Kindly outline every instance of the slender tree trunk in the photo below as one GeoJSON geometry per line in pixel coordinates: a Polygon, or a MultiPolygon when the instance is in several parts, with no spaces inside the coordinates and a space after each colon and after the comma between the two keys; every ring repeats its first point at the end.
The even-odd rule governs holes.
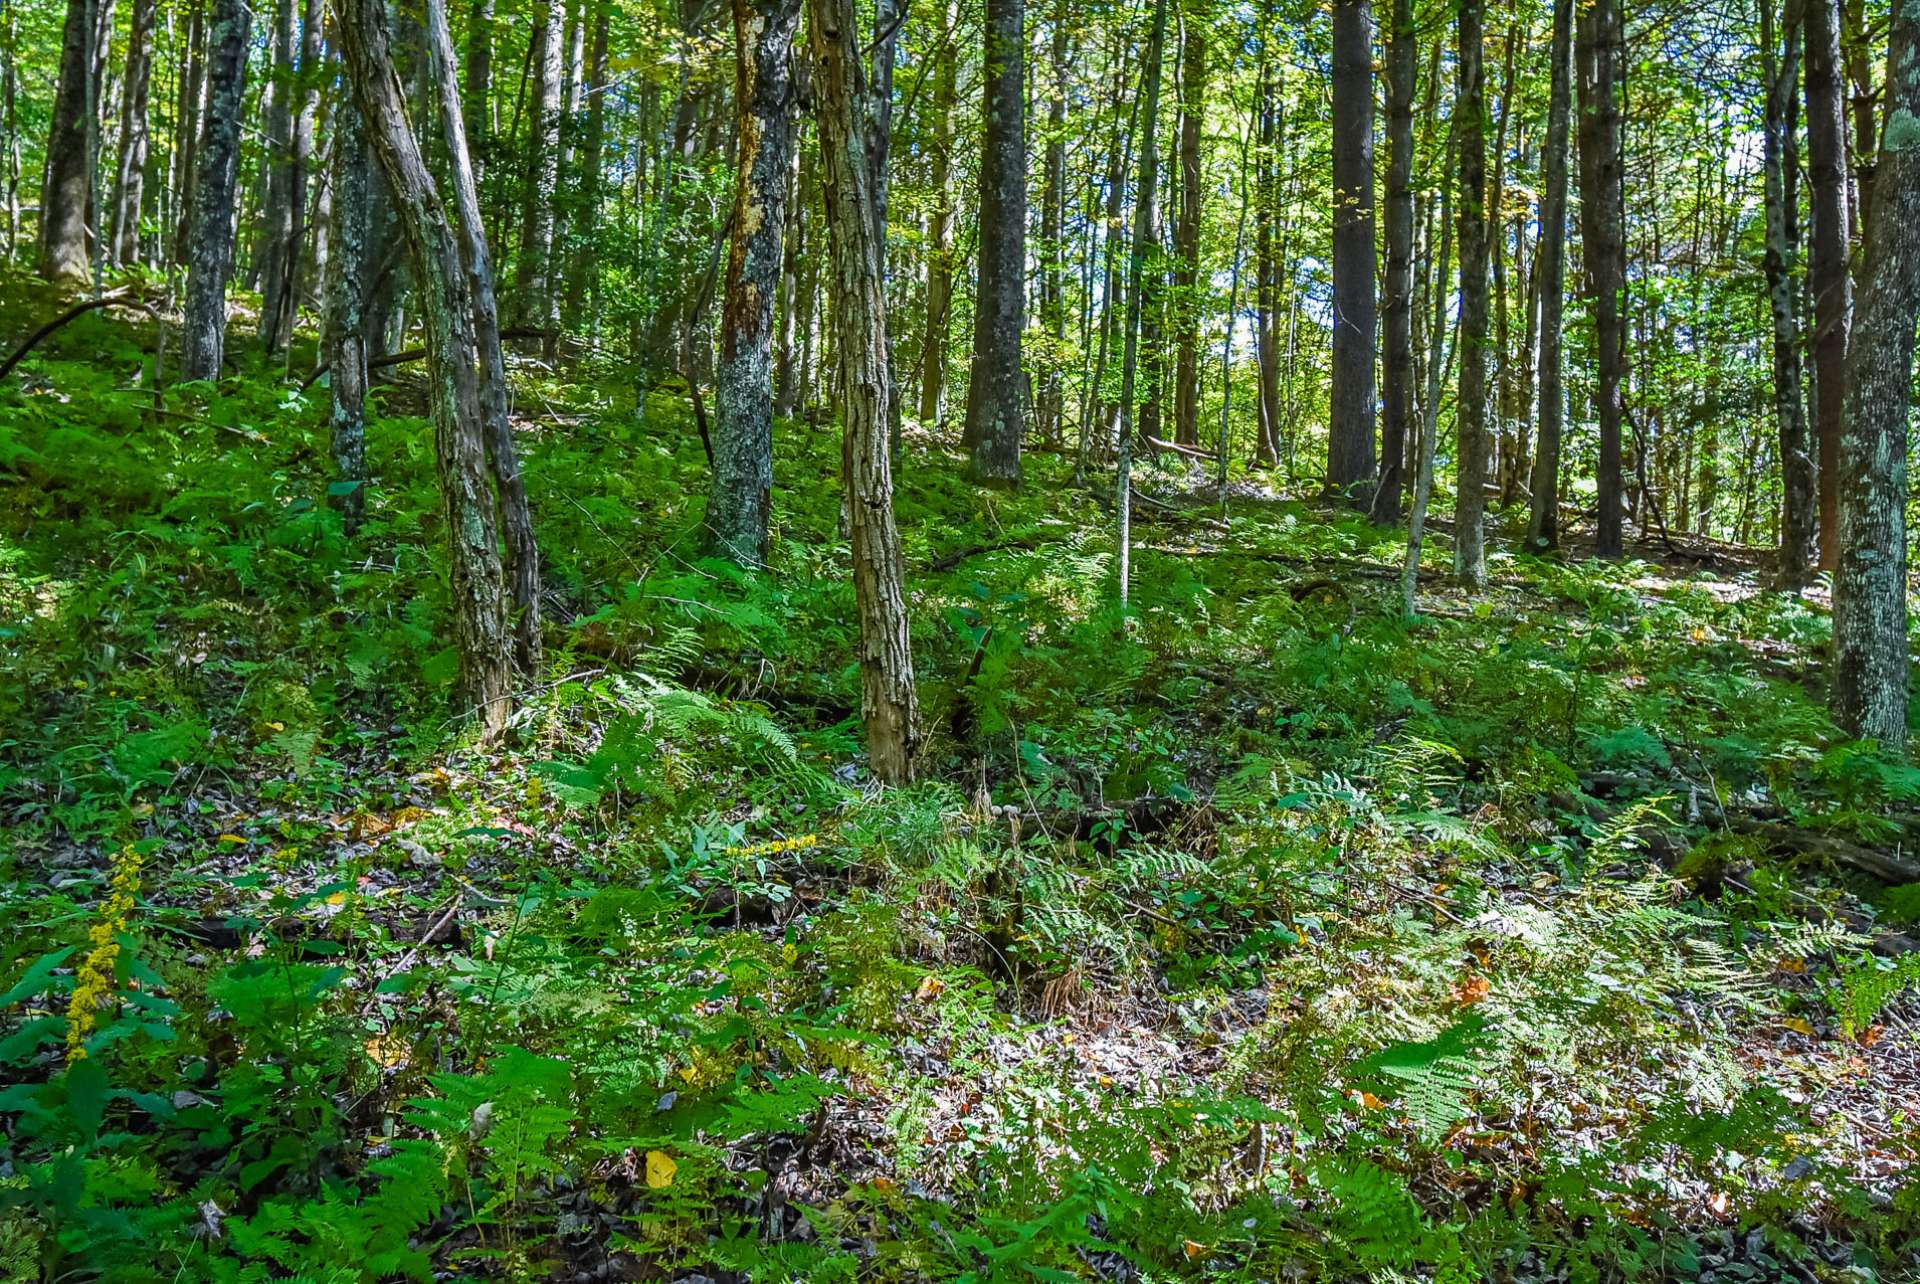
{"type": "Polygon", "coordinates": [[[1256,463],[1269,466],[1279,463],[1282,419],[1279,340],[1276,328],[1280,288],[1280,261],[1284,256],[1284,230],[1276,230],[1283,217],[1279,176],[1284,122],[1281,113],[1284,82],[1267,70],[1269,56],[1263,47],[1260,104],[1256,214],[1255,331],[1258,396],[1256,463]]]}
{"type": "MultiPolygon", "coordinates": [[[[1333,298],[1332,373],[1327,480],[1329,488],[1365,506],[1371,495],[1361,493],[1375,477],[1375,349],[1377,332],[1373,152],[1372,13],[1370,0],[1335,0],[1333,7],[1333,298]]],[[[1478,15],[1481,0],[1463,0],[1462,23],[1468,3],[1478,15]]]]}
{"type": "Polygon", "coordinates": [[[1565,417],[1563,337],[1571,95],[1571,52],[1574,0],[1554,0],[1550,56],[1552,65],[1548,118],[1543,154],[1545,168],[1536,263],[1539,281],[1538,440],[1532,465],[1527,545],[1538,553],[1559,547],[1559,481],[1565,417]]]}
{"type": "Polygon", "coordinates": [[[1513,489],[1509,479],[1518,447],[1513,410],[1513,375],[1505,226],[1506,163],[1514,112],[1515,63],[1520,43],[1520,24],[1517,18],[1509,23],[1505,41],[1504,64],[1497,121],[1495,128],[1491,183],[1488,190],[1487,213],[1493,318],[1492,370],[1489,395],[1494,414],[1486,445],[1490,462],[1487,480],[1505,496],[1513,489]]]}
{"type": "Polygon", "coordinates": [[[1848,87],[1848,101],[1853,127],[1852,154],[1856,217],[1855,238],[1862,247],[1869,243],[1878,147],[1878,96],[1873,82],[1871,48],[1875,35],[1867,19],[1865,0],[1843,0],[1841,11],[1842,56],[1848,87]]]}
{"type": "Polygon", "coordinates": [[[1876,740],[1887,754],[1905,756],[1911,660],[1907,621],[1907,433],[1911,406],[1916,314],[1920,309],[1920,10],[1896,5],[1892,15],[1886,84],[1891,110],[1874,174],[1871,249],[1863,277],[1859,312],[1851,341],[1840,462],[1840,554],[1834,577],[1832,701],[1836,719],[1851,735],[1876,740]]]}
{"type": "Polygon", "coordinates": [[[1796,287],[1797,238],[1795,128],[1801,25],[1791,0],[1784,25],[1785,51],[1781,52],[1774,29],[1774,0],[1762,0],[1761,8],[1766,107],[1763,138],[1765,226],[1764,268],[1767,280],[1772,329],[1773,408],[1778,432],[1784,494],[1776,576],[1781,587],[1798,588],[1805,582],[1813,552],[1816,474],[1808,436],[1802,385],[1801,346],[1796,287]]]}
{"type": "Polygon", "coordinates": [[[331,443],[337,486],[329,492],[348,532],[354,531],[364,515],[366,502],[365,407],[369,355],[364,311],[372,265],[369,256],[371,229],[371,160],[359,111],[350,98],[337,105],[334,118],[333,221],[327,280],[326,358],[329,370],[331,443]]]}
{"type": "Polygon", "coordinates": [[[195,230],[190,247],[183,331],[183,372],[187,379],[218,379],[224,355],[227,283],[232,271],[234,244],[233,215],[239,158],[240,128],[251,28],[251,11],[244,0],[216,0],[208,41],[208,99],[206,121],[199,149],[199,168],[195,186],[195,230]]]}
{"type": "Polygon", "coordinates": [[[393,62],[382,0],[336,0],[340,44],[357,104],[407,238],[428,338],[429,391],[449,547],[450,588],[463,698],[480,716],[483,734],[491,738],[503,731],[511,712],[512,639],[499,544],[498,500],[487,469],[487,440],[474,321],[474,302],[452,215],[444,203],[407,117],[405,95],[393,62]]]}
{"type": "Polygon", "coordinates": [[[120,144],[109,246],[111,261],[119,265],[132,265],[140,260],[139,236],[149,149],[148,113],[154,33],[157,13],[157,0],[135,0],[131,16],[120,122],[120,144]]]}
{"type": "Polygon", "coordinates": [[[1582,247],[1596,338],[1595,412],[1600,434],[1597,486],[1599,506],[1595,550],[1600,557],[1619,557],[1624,550],[1621,430],[1624,413],[1623,393],[1625,328],[1620,306],[1625,274],[1624,209],[1621,181],[1621,121],[1618,103],[1618,83],[1623,46],[1619,0],[1594,0],[1580,10],[1576,50],[1580,113],[1579,154],[1581,173],[1582,247]]]}
{"type": "Polygon", "coordinates": [[[1051,17],[1048,114],[1041,233],[1041,320],[1054,343],[1040,374],[1036,414],[1041,440],[1056,444],[1062,436],[1064,412],[1062,372],[1067,346],[1065,203],[1067,198],[1067,157],[1066,118],[1071,48],[1068,0],[1056,0],[1051,17]]]}
{"type": "Polygon", "coordinates": [[[1135,388],[1142,326],[1145,267],[1149,255],[1156,249],[1155,218],[1158,173],[1157,130],[1167,19],[1167,0],[1155,0],[1147,53],[1138,181],[1135,198],[1135,232],[1129,265],[1121,397],[1121,421],[1117,451],[1116,484],[1118,598],[1123,609],[1128,602],[1130,581],[1131,477],[1135,388]]]}
{"type": "Polygon", "coordinates": [[[463,91],[465,123],[477,182],[487,183],[495,167],[492,107],[492,76],[495,21],[495,0],[472,0],[468,18],[463,91]]]}
{"type": "Polygon", "coordinates": [[[293,302],[288,270],[295,252],[296,209],[301,199],[296,193],[296,172],[301,163],[296,154],[294,118],[299,87],[295,59],[296,0],[276,0],[272,37],[271,99],[267,119],[267,143],[270,154],[260,258],[262,306],[259,328],[263,346],[269,354],[277,352],[286,338],[289,305],[293,302]]]}
{"type": "Polygon", "coordinates": [[[1460,248],[1460,369],[1456,424],[1457,428],[1455,538],[1455,573],[1469,590],[1483,587],[1486,576],[1484,522],[1487,455],[1488,242],[1483,34],[1483,0],[1458,0],[1458,82],[1456,103],[1460,188],[1458,240],[1460,248]]]}
{"type": "MultiPolygon", "coordinates": [[[[1442,287],[1452,253],[1451,184],[1448,180],[1448,165],[1441,165],[1438,207],[1438,247],[1433,256],[1433,282],[1428,327],[1424,394],[1418,443],[1418,457],[1412,469],[1413,494],[1410,507],[1407,545],[1403,561],[1401,586],[1403,613],[1410,618],[1416,614],[1416,590],[1423,549],[1427,514],[1432,492],[1444,361],[1443,355],[1446,333],[1447,291],[1442,287]]],[[[1453,128],[1443,150],[1443,158],[1451,161],[1457,141],[1460,118],[1457,105],[1453,128]]],[[[1434,246],[1434,227],[1427,227],[1427,245],[1434,246]]]]}
{"type": "Polygon", "coordinates": [[[1819,561],[1822,569],[1835,569],[1839,552],[1839,450],[1846,391],[1845,375],[1852,307],[1852,288],[1848,265],[1847,177],[1844,90],[1841,65],[1839,0],[1808,0],[1805,7],[1807,136],[1809,187],[1812,210],[1808,277],[1813,299],[1812,357],[1815,373],[1814,431],[1818,443],[1819,561]]]}
{"type": "Polygon", "coordinates": [[[1025,380],[1021,360],[1021,341],[1025,330],[1026,222],[1026,174],[1023,61],[1024,49],[1024,0],[986,0],[984,128],[981,165],[978,268],[973,351],[963,443],[970,451],[968,478],[990,486],[1016,486],[1021,478],[1020,453],[1025,427],[1025,380]]]}
{"type": "MultiPolygon", "coordinates": [[[[919,416],[924,427],[938,427],[941,418],[953,272],[953,195],[950,191],[954,142],[952,120],[956,96],[957,56],[941,57],[934,71],[930,168],[931,203],[926,300],[926,331],[920,371],[919,416]]],[[[946,28],[951,32],[958,24],[957,0],[948,0],[946,28]]]]}
{"type": "Polygon", "coordinates": [[[198,145],[204,118],[206,17],[204,0],[195,0],[189,20],[186,68],[181,78],[176,114],[176,136],[174,146],[174,188],[177,195],[177,222],[166,238],[169,264],[185,264],[190,258],[191,235],[196,215],[196,188],[198,172],[198,145]]]}
{"type": "Polygon", "coordinates": [[[1207,109],[1208,14],[1198,6],[1184,17],[1178,152],[1180,179],[1178,211],[1174,232],[1173,294],[1175,325],[1175,441],[1190,446],[1199,444],[1199,368],[1202,276],[1199,265],[1204,190],[1201,150],[1203,123],[1207,109]]]}
{"type": "MultiPolygon", "coordinates": [[[[606,130],[606,108],[610,18],[607,9],[599,8],[588,60],[584,131],[580,149],[580,184],[577,199],[579,217],[584,227],[595,228],[599,217],[603,182],[601,172],[606,130]]],[[[594,238],[588,235],[570,255],[568,279],[565,294],[565,317],[576,319],[583,317],[589,288],[595,274],[594,238]]]]}
{"type": "Polygon", "coordinates": [[[862,715],[867,734],[870,766],[877,780],[897,784],[911,779],[918,746],[918,710],[904,586],[904,566],[893,510],[888,438],[890,384],[884,296],[866,135],[871,123],[859,52],[860,32],[852,0],[811,0],[809,24],[835,294],[844,438],[843,470],[846,483],[862,679],[862,715]]]}
{"type": "Polygon", "coordinates": [[[1414,105],[1418,68],[1417,33],[1411,0],[1393,0],[1392,28],[1387,55],[1388,170],[1386,208],[1386,271],[1383,294],[1382,431],[1380,481],[1373,500],[1372,519],[1382,525],[1398,523],[1404,488],[1404,459],[1412,425],[1414,364],[1412,344],[1414,207],[1413,197],[1414,105]]]}
{"type": "Polygon", "coordinates": [[[555,202],[559,177],[565,11],[565,0],[548,0],[536,38],[534,112],[527,156],[527,179],[523,206],[521,243],[515,278],[516,303],[522,324],[550,329],[555,323],[552,269],[555,222],[555,202]]]}
{"type": "Polygon", "coordinates": [[[766,565],[772,474],[772,328],[775,298],[781,276],[786,197],[792,157],[792,57],[801,0],[733,0],[736,41],[736,94],[738,129],[735,189],[716,382],[718,409],[712,441],[713,469],[706,521],[713,552],[748,567],[766,565]]]}
{"type": "Polygon", "coordinates": [[[39,274],[45,279],[72,285],[86,284],[91,272],[87,240],[87,215],[92,196],[92,171],[89,138],[89,116],[97,86],[91,81],[93,0],[68,0],[47,150],[47,161],[40,205],[39,274]]]}

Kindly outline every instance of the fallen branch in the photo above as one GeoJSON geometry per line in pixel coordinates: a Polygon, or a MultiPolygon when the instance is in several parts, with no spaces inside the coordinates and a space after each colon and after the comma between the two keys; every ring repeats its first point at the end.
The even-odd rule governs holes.
{"type": "Polygon", "coordinates": [[[1860,871],[1889,884],[1920,883],[1920,862],[1881,849],[1867,847],[1831,834],[1780,823],[1735,816],[1729,818],[1729,826],[1736,832],[1762,839],[1770,846],[1833,862],[1860,871]]]}
{"type": "Polygon", "coordinates": [[[941,557],[930,563],[928,569],[934,572],[942,572],[953,569],[963,562],[977,556],[991,552],[1015,550],[1032,551],[1043,541],[1037,535],[1019,539],[992,543],[971,545],[941,557]]]}
{"type": "Polygon", "coordinates": [[[26,339],[0,366],[0,379],[4,379],[39,343],[58,330],[89,311],[101,308],[129,303],[131,292],[129,287],[123,287],[75,305],[46,323],[26,339]]]}

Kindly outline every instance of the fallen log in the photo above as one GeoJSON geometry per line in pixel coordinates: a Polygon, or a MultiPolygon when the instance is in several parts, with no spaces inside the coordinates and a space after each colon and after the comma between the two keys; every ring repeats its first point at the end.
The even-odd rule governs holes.
{"type": "Polygon", "coordinates": [[[1869,875],[1888,884],[1920,883],[1920,862],[1883,849],[1868,847],[1831,834],[1780,823],[1733,815],[1727,822],[1734,832],[1759,838],[1769,846],[1836,863],[1869,875]]]}

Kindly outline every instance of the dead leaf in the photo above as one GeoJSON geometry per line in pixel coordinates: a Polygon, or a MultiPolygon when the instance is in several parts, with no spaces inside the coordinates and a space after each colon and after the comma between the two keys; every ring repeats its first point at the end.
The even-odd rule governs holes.
{"type": "Polygon", "coordinates": [[[923,1002],[931,999],[942,993],[945,987],[945,982],[939,977],[930,974],[922,978],[916,990],[916,998],[923,1002]]]}

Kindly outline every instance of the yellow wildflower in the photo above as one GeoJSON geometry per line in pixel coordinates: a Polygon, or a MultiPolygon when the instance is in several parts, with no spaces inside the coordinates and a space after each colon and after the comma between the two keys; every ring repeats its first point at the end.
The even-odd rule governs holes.
{"type": "Polygon", "coordinates": [[[724,854],[743,857],[757,857],[781,854],[787,852],[812,848],[818,845],[818,835],[809,833],[788,839],[773,840],[744,847],[727,847],[724,854]]]}
{"type": "Polygon", "coordinates": [[[68,1009],[67,1061],[71,1063],[86,1057],[85,1040],[95,1027],[100,1004],[113,993],[116,961],[120,952],[119,935],[125,931],[137,900],[142,857],[132,845],[124,846],[114,859],[109,895],[100,907],[98,919],[89,931],[90,952],[78,970],[68,1009]]]}

